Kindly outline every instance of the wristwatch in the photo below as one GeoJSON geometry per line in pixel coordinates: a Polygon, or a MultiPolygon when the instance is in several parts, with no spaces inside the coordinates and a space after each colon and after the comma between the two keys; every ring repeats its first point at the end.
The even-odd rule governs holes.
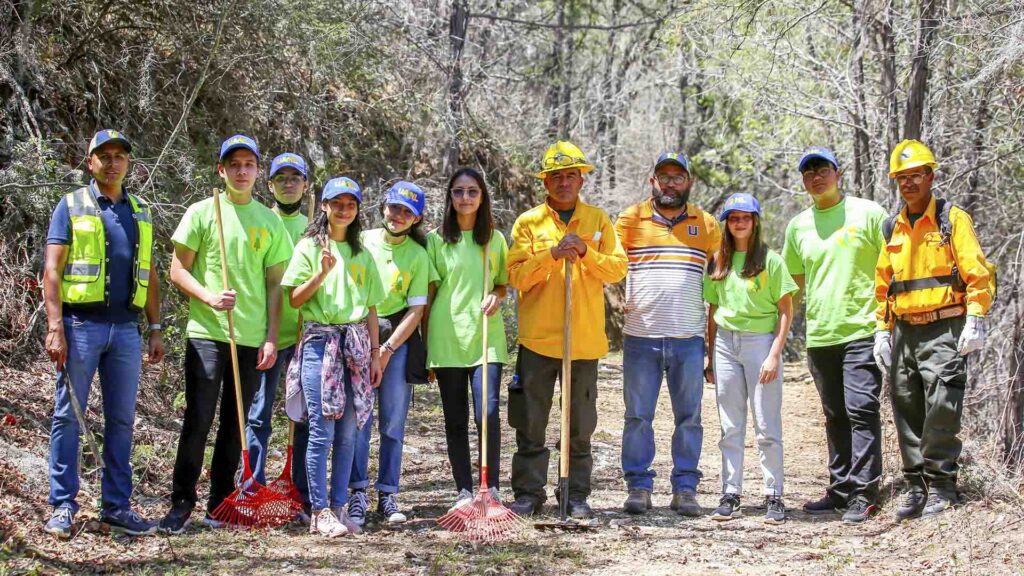
{"type": "Polygon", "coordinates": [[[158,331],[162,331],[162,325],[159,323],[150,323],[148,326],[148,330],[149,332],[158,331]]]}

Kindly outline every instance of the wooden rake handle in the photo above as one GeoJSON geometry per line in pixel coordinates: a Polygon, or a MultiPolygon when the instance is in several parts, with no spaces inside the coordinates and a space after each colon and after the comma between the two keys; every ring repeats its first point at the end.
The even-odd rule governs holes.
{"type": "MultiPolygon", "coordinates": [[[[482,328],[481,404],[480,451],[480,464],[481,470],[487,470],[488,413],[489,403],[488,388],[489,384],[488,377],[488,338],[489,320],[485,312],[481,308],[482,328]]],[[[482,303],[485,302],[489,293],[488,284],[490,274],[489,241],[483,250],[483,286],[482,303]]],[[[482,475],[482,483],[486,481],[485,475],[482,475]]]]}
{"type": "Polygon", "coordinates": [[[561,418],[559,472],[561,478],[568,478],[570,450],[570,411],[571,389],[571,353],[572,345],[571,341],[572,333],[571,327],[572,311],[572,281],[573,263],[566,257],[564,261],[565,286],[564,293],[564,317],[561,386],[561,418]]]}

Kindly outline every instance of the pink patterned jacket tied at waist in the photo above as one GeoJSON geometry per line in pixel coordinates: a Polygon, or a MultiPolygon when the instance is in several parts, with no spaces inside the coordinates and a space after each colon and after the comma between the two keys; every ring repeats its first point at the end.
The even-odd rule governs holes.
{"type": "Polygon", "coordinates": [[[357,420],[357,427],[361,429],[368,419],[373,406],[374,396],[369,373],[370,365],[370,342],[366,320],[357,323],[337,325],[325,325],[313,322],[305,323],[302,337],[288,366],[286,378],[286,412],[293,421],[304,422],[308,419],[307,405],[302,385],[302,370],[303,348],[312,337],[325,337],[324,350],[321,371],[321,401],[323,417],[329,420],[336,420],[342,417],[347,399],[344,383],[347,372],[351,383],[353,405],[357,420]]]}

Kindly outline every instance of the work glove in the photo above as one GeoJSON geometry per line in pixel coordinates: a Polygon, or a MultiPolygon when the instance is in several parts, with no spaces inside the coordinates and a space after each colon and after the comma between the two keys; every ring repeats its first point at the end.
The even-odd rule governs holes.
{"type": "Polygon", "coordinates": [[[883,374],[887,374],[891,363],[892,354],[891,343],[891,332],[888,330],[880,330],[875,333],[875,341],[873,351],[873,355],[876,363],[883,374]]]}
{"type": "Polygon", "coordinates": [[[984,345],[986,336],[983,317],[977,316],[968,316],[966,320],[964,328],[960,336],[957,347],[959,355],[964,356],[981,349],[984,345]]]}

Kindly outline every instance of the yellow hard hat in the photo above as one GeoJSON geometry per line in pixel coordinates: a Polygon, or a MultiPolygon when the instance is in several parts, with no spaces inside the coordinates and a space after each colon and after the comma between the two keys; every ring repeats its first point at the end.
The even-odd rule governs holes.
{"type": "Polygon", "coordinates": [[[581,174],[585,174],[593,170],[593,166],[589,164],[583,152],[571,142],[560,140],[550,146],[544,154],[541,164],[541,170],[535,175],[539,178],[543,179],[547,173],[570,168],[578,168],[581,174]]]}
{"type": "Polygon", "coordinates": [[[901,142],[895,147],[890,156],[890,168],[889,177],[894,179],[898,172],[921,166],[928,166],[933,170],[937,169],[938,165],[932,152],[926,145],[917,140],[910,140],[908,139],[901,142]]]}

